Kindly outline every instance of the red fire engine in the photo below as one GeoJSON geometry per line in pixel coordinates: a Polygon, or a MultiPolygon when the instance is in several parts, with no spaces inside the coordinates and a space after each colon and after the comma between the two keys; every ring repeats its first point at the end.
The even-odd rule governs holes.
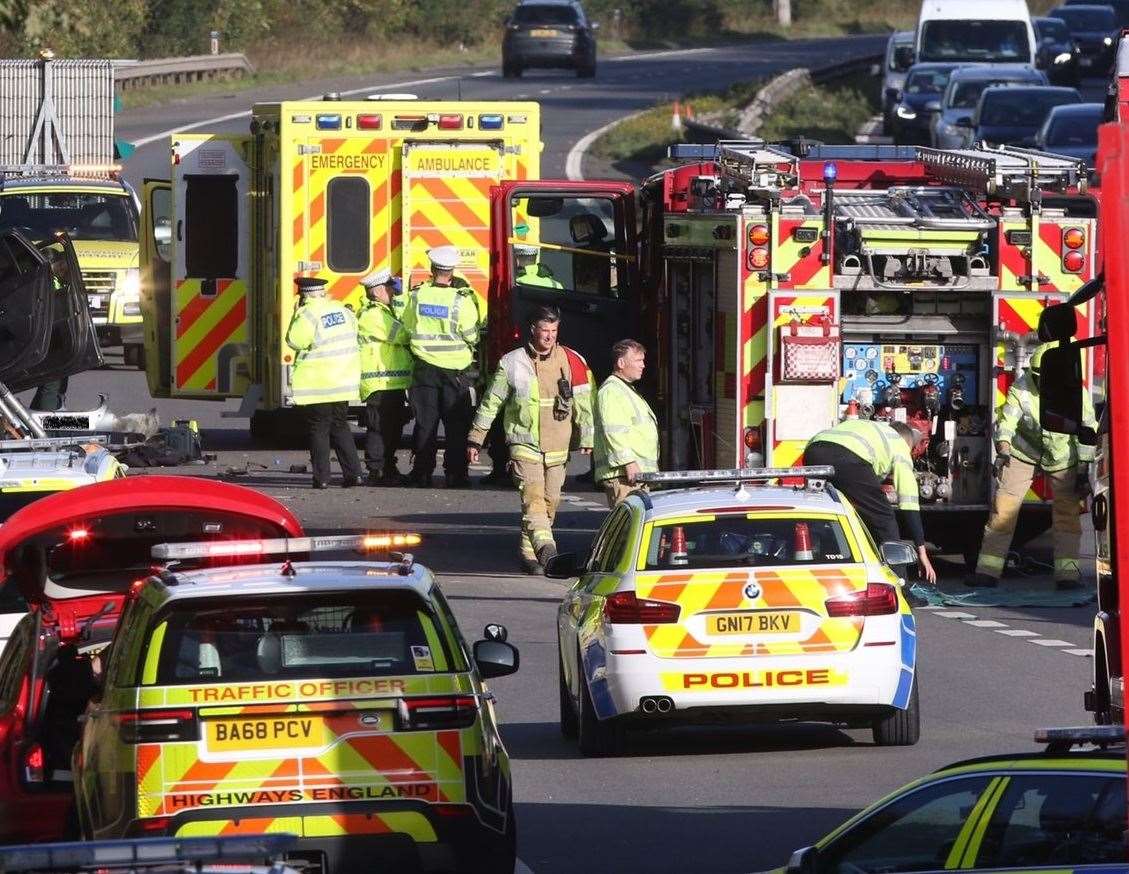
{"type": "MultiPolygon", "coordinates": [[[[566,293],[514,284],[512,256],[495,259],[491,307],[494,356],[510,347],[529,305],[550,301],[566,307],[563,340],[588,353],[599,377],[607,372],[610,341],[635,335],[651,350],[644,388],[661,419],[663,466],[670,469],[796,464],[810,436],[846,416],[902,420],[925,436],[915,460],[930,540],[972,553],[967,533],[983,523],[990,498],[993,421],[1004,395],[1037,344],[1036,327],[1043,307],[1063,301],[1094,275],[1097,207],[1083,162],[1014,148],[953,151],[899,147],[779,147],[755,141],[673,147],[676,166],[635,187],[622,183],[511,182],[493,189],[495,252],[515,243],[515,215],[535,217],[542,264],[564,278],[566,293]]],[[[1049,525],[1044,486],[1037,481],[1018,538],[1033,536],[1049,525]]],[[[1093,310],[1081,306],[1082,337],[1092,334],[1093,310]]],[[[1086,382],[1094,376],[1095,355],[1086,354],[1086,382]]]]}

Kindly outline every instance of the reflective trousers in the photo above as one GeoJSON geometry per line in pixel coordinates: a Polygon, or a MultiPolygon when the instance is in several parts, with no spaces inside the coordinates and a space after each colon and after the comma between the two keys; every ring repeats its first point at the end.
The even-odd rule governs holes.
{"type": "Polygon", "coordinates": [[[348,401],[333,402],[305,405],[301,407],[306,417],[313,478],[318,483],[328,483],[330,479],[330,448],[334,449],[344,478],[360,478],[361,468],[348,418],[348,401]]]}
{"type": "MultiPolygon", "coordinates": [[[[998,578],[1002,575],[1020,511],[1037,468],[1012,456],[997,487],[988,522],[985,528],[977,564],[977,572],[998,578]]],[[[1081,530],[1078,495],[1075,488],[1076,468],[1070,467],[1061,471],[1045,474],[1053,489],[1052,516],[1052,530],[1054,554],[1054,580],[1077,580],[1080,575],[1079,557],[1081,530]]]]}
{"type": "Polygon", "coordinates": [[[645,486],[629,483],[623,475],[616,477],[608,478],[600,481],[608,502],[609,508],[613,509],[627,497],[634,490],[645,490],[645,486]]]}
{"type": "Polygon", "coordinates": [[[520,452],[511,456],[509,467],[520,496],[522,512],[522,525],[520,549],[522,558],[535,560],[537,550],[546,545],[555,545],[552,529],[566,475],[566,464],[545,465],[544,456],[534,459],[532,450],[524,449],[520,452]]]}
{"type": "Polygon", "coordinates": [[[444,369],[424,361],[417,361],[409,395],[415,417],[413,440],[414,459],[412,477],[430,477],[435,468],[439,422],[443,422],[445,437],[444,471],[449,476],[459,478],[467,476],[466,444],[473,412],[470,391],[470,379],[466,372],[444,369]]]}
{"type": "Polygon", "coordinates": [[[369,474],[396,473],[396,452],[407,417],[404,389],[373,391],[366,400],[366,424],[365,461],[369,474]]]}

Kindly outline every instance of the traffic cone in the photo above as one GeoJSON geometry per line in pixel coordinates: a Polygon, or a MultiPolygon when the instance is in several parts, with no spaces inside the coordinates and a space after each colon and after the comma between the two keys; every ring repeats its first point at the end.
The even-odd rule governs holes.
{"type": "Polygon", "coordinates": [[[672,130],[679,131],[682,129],[682,120],[680,103],[677,99],[673,105],[673,109],[671,123],[672,130]]]}
{"type": "Polygon", "coordinates": [[[685,114],[687,119],[694,119],[694,112],[691,104],[688,102],[685,108],[685,114]]]}
{"type": "Polygon", "coordinates": [[[851,399],[848,403],[844,416],[844,420],[857,420],[859,417],[859,404],[855,399],[851,399]]]}
{"type": "Polygon", "coordinates": [[[813,557],[809,526],[807,522],[797,522],[794,526],[794,560],[799,561],[812,561],[813,557]]]}
{"type": "Polygon", "coordinates": [[[688,565],[688,558],[685,534],[682,526],[675,526],[673,530],[671,549],[670,566],[684,566],[688,565]]]}

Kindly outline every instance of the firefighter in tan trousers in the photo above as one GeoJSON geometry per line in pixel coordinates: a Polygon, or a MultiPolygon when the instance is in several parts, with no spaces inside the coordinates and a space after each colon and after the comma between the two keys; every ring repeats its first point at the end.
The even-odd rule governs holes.
{"type": "MultiPolygon", "coordinates": [[[[1046,432],[1041,429],[1039,393],[1041,361],[1049,343],[1038,347],[1030,358],[1027,369],[1011,386],[997,421],[996,440],[997,456],[993,465],[997,486],[989,519],[985,529],[975,572],[965,578],[965,584],[974,587],[996,587],[1003,572],[1020,511],[1036,470],[1042,470],[1053,488],[1052,521],[1055,586],[1060,590],[1080,588],[1079,554],[1081,533],[1079,502],[1089,491],[1088,465],[1093,458],[1093,447],[1081,444],[1076,436],[1046,432]]],[[[1088,391],[1083,393],[1084,425],[1096,428],[1091,398],[1088,391]]]]}
{"type": "Polygon", "coordinates": [[[592,375],[584,359],[575,351],[557,343],[560,315],[556,307],[544,306],[535,311],[529,323],[530,343],[503,356],[476,412],[467,447],[468,462],[476,464],[484,440],[500,409],[503,415],[503,430],[510,453],[509,467],[522,498],[521,563],[527,574],[541,574],[545,565],[557,552],[552,530],[571,448],[589,454],[593,444],[592,375]]]}

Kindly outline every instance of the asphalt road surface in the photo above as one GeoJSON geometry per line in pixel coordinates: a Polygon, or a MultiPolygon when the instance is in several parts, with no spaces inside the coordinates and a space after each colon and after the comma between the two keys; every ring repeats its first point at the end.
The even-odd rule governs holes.
{"type": "MultiPolygon", "coordinates": [[[[255,449],[245,434],[245,421],[220,418],[236,405],[150,400],[142,374],[121,368],[119,356],[106,369],[72,379],[71,408],[92,404],[104,392],[120,412],[157,407],[165,421],[187,416],[198,420],[217,461],[183,472],[243,481],[287,501],[312,531],[392,526],[421,531],[425,539],[418,558],[437,571],[466,634],[475,635],[487,621],[503,622],[523,655],[520,673],[493,683],[514,768],[521,860],[537,874],[574,871],[719,872],[754,871],[784,864],[793,849],[814,841],[856,809],[928,770],[959,758],[1002,751],[1033,749],[1031,734],[1037,726],[1088,723],[1081,702],[1092,664],[1086,656],[1093,608],[919,610],[920,672],[924,721],[922,741],[912,748],[875,748],[868,733],[802,726],[685,730],[673,735],[636,737],[635,754],[618,760],[585,760],[560,735],[557,727],[555,611],[564,583],[517,574],[516,492],[478,487],[469,491],[382,489],[311,491],[307,476],[287,472],[307,459],[302,451],[255,449]]],[[[119,124],[120,136],[144,143],[126,167],[129,178],[167,177],[167,130],[195,123],[207,130],[244,130],[253,100],[308,96],[328,91],[410,91],[424,97],[539,99],[544,108],[542,176],[562,175],[568,149],[588,131],[662,98],[746,79],[803,64],[879,52],[885,37],[858,37],[820,41],[761,44],[603,59],[596,80],[579,80],[567,73],[531,73],[516,81],[502,80],[497,70],[445,71],[322,82],[205,98],[127,113],[119,124]]],[[[604,515],[601,496],[570,482],[558,522],[561,550],[584,550],[604,515]]],[[[945,587],[959,589],[959,567],[942,564],[945,587]]]]}

